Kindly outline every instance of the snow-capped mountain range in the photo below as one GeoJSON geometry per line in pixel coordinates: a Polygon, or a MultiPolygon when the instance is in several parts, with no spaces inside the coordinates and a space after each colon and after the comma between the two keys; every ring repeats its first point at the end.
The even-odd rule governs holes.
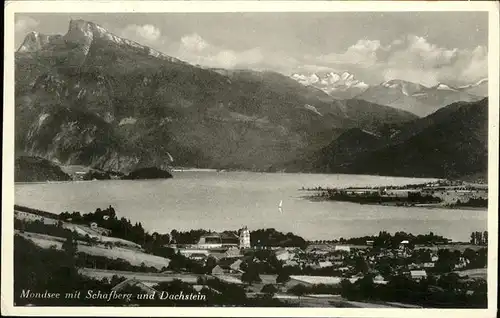
{"type": "Polygon", "coordinates": [[[411,112],[419,116],[425,116],[451,103],[461,101],[475,101],[487,96],[488,86],[488,79],[482,79],[475,83],[457,87],[443,83],[439,83],[435,86],[429,87],[420,84],[402,80],[395,79],[387,81],[377,85],[369,85],[348,72],[337,73],[333,72],[320,74],[316,73],[310,74],[303,74],[295,73],[291,75],[291,78],[306,86],[313,86],[327,93],[333,97],[339,99],[348,99],[352,98],[361,99],[374,103],[393,107],[411,112]]]}
{"type": "Polygon", "coordinates": [[[306,75],[297,73],[292,74],[291,77],[303,85],[316,87],[335,97],[344,99],[351,98],[364,91],[369,87],[365,82],[355,79],[353,74],[346,72],[340,73],[330,72],[325,74],[321,74],[315,73],[306,75]]]}

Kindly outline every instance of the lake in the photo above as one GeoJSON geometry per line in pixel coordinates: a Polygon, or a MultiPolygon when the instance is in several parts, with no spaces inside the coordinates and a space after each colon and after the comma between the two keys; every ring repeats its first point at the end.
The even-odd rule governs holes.
{"type": "Polygon", "coordinates": [[[359,175],[323,174],[302,174],[200,171],[175,171],[173,179],[132,181],[126,180],[19,184],[15,184],[15,200],[17,204],[57,213],[68,211],[93,212],[97,208],[114,207],[118,216],[128,218],[133,222],[141,222],[145,229],[162,233],[169,232],[173,229],[184,230],[203,228],[213,230],[236,229],[247,226],[252,230],[263,228],[274,228],[283,232],[292,232],[311,240],[373,235],[382,230],[391,232],[404,231],[416,234],[435,233],[458,241],[468,241],[471,232],[487,230],[487,210],[465,210],[395,207],[327,201],[323,202],[313,202],[302,197],[310,193],[298,190],[303,187],[308,188],[320,186],[331,187],[401,185],[431,181],[436,179],[424,179],[359,175]],[[282,212],[277,208],[282,199],[282,212]]]}

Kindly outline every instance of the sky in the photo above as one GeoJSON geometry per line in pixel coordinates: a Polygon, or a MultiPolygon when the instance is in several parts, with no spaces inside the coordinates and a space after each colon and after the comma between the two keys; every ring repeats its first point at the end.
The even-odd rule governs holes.
{"type": "Polygon", "coordinates": [[[137,42],[190,63],[211,67],[265,70],[272,70],[288,75],[296,72],[304,74],[348,71],[367,83],[374,84],[393,79],[401,79],[431,86],[441,82],[456,85],[472,83],[487,76],[488,30],[488,16],[485,12],[300,12],[282,13],[95,13],[57,13],[15,14],[15,45],[19,47],[28,32],[35,31],[45,34],[66,34],[70,19],[82,19],[96,23],[117,35],[137,42]]]}

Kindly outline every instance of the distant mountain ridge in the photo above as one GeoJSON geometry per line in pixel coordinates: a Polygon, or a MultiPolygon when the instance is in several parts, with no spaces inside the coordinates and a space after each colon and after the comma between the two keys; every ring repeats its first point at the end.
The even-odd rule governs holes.
{"type": "Polygon", "coordinates": [[[405,123],[400,124],[388,125],[377,133],[356,129],[346,131],[324,148],[301,158],[292,161],[285,166],[286,171],[295,171],[333,173],[347,173],[425,177],[458,178],[465,176],[478,175],[486,177],[488,169],[488,98],[475,102],[460,102],[449,105],[428,116],[405,123]]]}
{"type": "Polygon", "coordinates": [[[305,86],[286,76],[277,73],[240,70],[218,70],[197,67],[120,37],[91,22],[80,20],[71,20],[67,34],[60,36],[28,35],[16,54],[15,143],[17,152],[68,164],[84,165],[104,170],[126,173],[138,169],[152,167],[166,170],[173,165],[209,168],[238,169],[263,171],[274,165],[288,161],[299,153],[321,148],[344,130],[353,128],[376,130],[390,123],[394,124],[413,120],[417,117],[411,113],[359,100],[337,100],[317,88],[305,86]]]}
{"type": "Polygon", "coordinates": [[[395,79],[384,82],[378,85],[369,85],[358,79],[354,79],[354,75],[347,72],[340,74],[330,72],[323,76],[315,73],[311,74],[301,74],[295,73],[289,76],[303,85],[315,87],[338,99],[352,99],[350,98],[362,99],[377,104],[384,105],[411,112],[421,117],[426,116],[443,107],[452,103],[460,101],[477,101],[487,96],[488,80],[484,79],[468,85],[457,87],[443,83],[439,83],[434,86],[429,87],[416,83],[395,79]]]}

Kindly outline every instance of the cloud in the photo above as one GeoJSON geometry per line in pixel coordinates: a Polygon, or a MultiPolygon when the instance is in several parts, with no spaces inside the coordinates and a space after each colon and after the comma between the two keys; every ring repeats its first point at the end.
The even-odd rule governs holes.
{"type": "Polygon", "coordinates": [[[312,72],[347,71],[355,73],[359,78],[373,84],[392,79],[400,79],[419,83],[429,86],[442,82],[448,83],[453,85],[473,82],[487,76],[487,49],[481,46],[471,49],[446,48],[431,43],[424,37],[413,35],[398,38],[385,45],[380,40],[366,39],[361,39],[340,53],[331,53],[317,56],[307,55],[300,57],[290,56],[290,52],[267,51],[257,48],[239,51],[216,46],[210,43],[197,33],[183,35],[178,43],[178,50],[172,53],[190,63],[211,67],[232,68],[270,69],[289,74],[296,72],[312,72]]]}
{"type": "Polygon", "coordinates": [[[183,59],[191,63],[209,67],[229,68],[248,67],[256,67],[264,60],[264,56],[259,47],[246,50],[238,51],[233,50],[216,46],[209,43],[198,34],[194,33],[181,37],[179,44],[178,53],[179,58],[183,59]]]}
{"type": "MultiPolygon", "coordinates": [[[[377,39],[360,39],[342,51],[319,55],[299,55],[292,52],[264,49],[257,47],[238,50],[213,44],[198,33],[187,33],[172,41],[162,34],[159,28],[150,24],[141,25],[131,24],[122,29],[121,36],[144,44],[193,64],[209,67],[222,68],[249,68],[258,70],[267,69],[278,71],[287,74],[298,72],[310,73],[315,72],[333,72],[349,71],[362,80],[372,84],[376,84],[386,80],[399,79],[420,83],[429,86],[442,82],[454,85],[471,83],[488,76],[488,55],[487,48],[483,46],[468,49],[443,47],[430,42],[426,37],[415,35],[403,36],[384,43],[377,39]]],[[[32,19],[20,20],[16,21],[16,30],[36,26],[37,22],[32,19]]]]}
{"type": "Polygon", "coordinates": [[[181,38],[181,43],[183,47],[187,50],[192,51],[202,51],[210,45],[199,35],[195,33],[195,34],[186,35],[181,38]]]}
{"type": "Polygon", "coordinates": [[[25,16],[18,19],[16,19],[15,26],[15,32],[18,33],[26,33],[33,30],[35,28],[39,25],[38,21],[30,17],[25,16]]]}
{"type": "Polygon", "coordinates": [[[430,86],[440,82],[453,83],[466,83],[487,77],[487,48],[482,46],[470,49],[446,48],[430,43],[425,37],[410,35],[403,38],[395,39],[388,45],[384,45],[378,40],[361,39],[341,53],[332,53],[314,57],[306,56],[304,63],[309,66],[314,65],[320,70],[329,67],[333,70],[344,69],[354,71],[372,81],[383,81],[393,79],[401,79],[416,82],[430,86]]]}
{"type": "Polygon", "coordinates": [[[381,42],[377,40],[373,40],[361,39],[356,43],[352,46],[348,47],[346,51],[342,53],[332,53],[324,55],[318,57],[318,61],[320,62],[332,64],[354,64],[358,67],[371,67],[375,65],[378,60],[378,56],[383,52],[388,50],[388,47],[382,46],[381,42]]]}
{"type": "Polygon", "coordinates": [[[161,38],[161,33],[160,29],[150,24],[140,25],[132,24],[127,26],[120,32],[123,37],[138,41],[139,42],[143,42],[145,41],[149,43],[153,43],[157,41],[161,38]]]}
{"type": "Polygon", "coordinates": [[[487,51],[485,47],[478,47],[473,50],[455,48],[451,49],[438,46],[428,42],[425,38],[413,35],[406,38],[403,47],[398,46],[391,49],[384,72],[384,76],[385,80],[399,78],[421,83],[425,85],[434,85],[440,82],[468,82],[477,80],[481,78],[487,77],[487,51]]]}

